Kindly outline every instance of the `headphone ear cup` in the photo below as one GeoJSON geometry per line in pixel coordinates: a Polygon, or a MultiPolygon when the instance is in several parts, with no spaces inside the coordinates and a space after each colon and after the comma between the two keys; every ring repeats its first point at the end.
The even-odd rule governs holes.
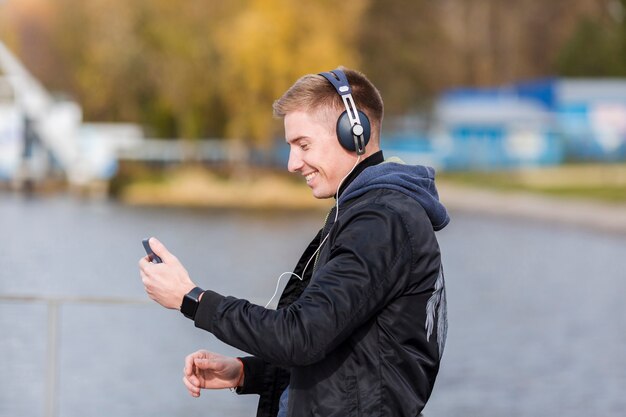
{"type": "MultiPolygon", "coordinates": [[[[349,151],[356,152],[356,149],[352,132],[352,127],[346,110],[340,116],[337,122],[336,133],[341,146],[349,151]]],[[[363,128],[363,133],[364,147],[368,144],[370,138],[371,130],[369,119],[364,112],[358,111],[360,121],[363,128]]]]}

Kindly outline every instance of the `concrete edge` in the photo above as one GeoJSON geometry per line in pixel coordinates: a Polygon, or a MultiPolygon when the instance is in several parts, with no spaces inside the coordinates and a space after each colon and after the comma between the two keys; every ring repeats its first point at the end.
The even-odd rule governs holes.
{"type": "Polygon", "coordinates": [[[465,187],[447,183],[439,183],[438,188],[441,201],[450,210],[502,216],[510,216],[586,227],[614,233],[626,233],[626,204],[613,204],[581,199],[560,198],[521,192],[501,192],[479,188],[465,187]]]}

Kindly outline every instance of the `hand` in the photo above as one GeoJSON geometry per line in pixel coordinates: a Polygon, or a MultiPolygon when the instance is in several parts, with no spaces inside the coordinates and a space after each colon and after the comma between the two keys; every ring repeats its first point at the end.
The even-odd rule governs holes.
{"type": "Polygon", "coordinates": [[[147,255],[139,261],[140,275],[146,291],[149,297],[166,308],[175,309],[179,309],[185,295],[196,286],[191,280],[187,271],[175,256],[168,251],[164,245],[152,236],[149,241],[151,247],[156,255],[162,259],[164,263],[156,264],[151,263],[147,255]]]}
{"type": "Polygon", "coordinates": [[[185,362],[183,382],[193,397],[199,397],[201,389],[214,389],[235,388],[243,383],[243,365],[241,361],[236,358],[229,357],[203,350],[200,350],[189,355],[185,358],[185,362]]]}

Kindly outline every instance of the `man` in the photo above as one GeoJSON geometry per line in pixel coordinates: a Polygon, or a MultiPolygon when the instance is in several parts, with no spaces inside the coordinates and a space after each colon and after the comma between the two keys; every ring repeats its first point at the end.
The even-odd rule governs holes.
{"type": "Polygon", "coordinates": [[[176,258],[156,239],[149,241],[164,264],[152,265],[146,257],[140,261],[141,276],[149,296],[167,308],[179,308],[201,328],[211,332],[225,343],[254,355],[246,358],[230,358],[203,350],[186,357],[183,381],[193,396],[200,396],[200,389],[235,388],[237,392],[261,394],[257,416],[418,416],[430,396],[438,372],[447,328],[445,313],[445,290],[439,249],[434,231],[444,228],[450,219],[438,199],[432,169],[384,160],[379,145],[383,111],[381,95],[365,76],[353,70],[340,69],[327,73],[303,76],[274,105],[274,115],[284,118],[286,140],[290,148],[288,170],[302,175],[316,198],[337,198],[325,224],[300,258],[275,311],[242,300],[198,289],[176,258]]]}

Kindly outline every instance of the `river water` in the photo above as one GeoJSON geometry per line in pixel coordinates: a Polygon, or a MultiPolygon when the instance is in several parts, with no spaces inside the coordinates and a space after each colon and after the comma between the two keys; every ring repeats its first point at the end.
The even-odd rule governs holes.
{"type": "MultiPolygon", "coordinates": [[[[268,213],[127,207],[113,202],[88,202],[60,196],[29,199],[11,194],[0,194],[0,417],[33,417],[254,416],[257,396],[238,396],[228,391],[206,392],[197,400],[188,395],[181,381],[184,355],[201,348],[234,355],[239,354],[174,311],[166,310],[146,299],[136,264],[143,253],[141,238],[152,235],[160,238],[183,262],[198,285],[265,305],[274,291],[278,275],[290,270],[324,218],[323,213],[268,213]]],[[[438,234],[445,264],[449,312],[449,333],[443,364],[433,395],[424,412],[427,417],[625,416],[626,408],[626,236],[512,218],[453,212],[451,225],[438,234]]]]}

